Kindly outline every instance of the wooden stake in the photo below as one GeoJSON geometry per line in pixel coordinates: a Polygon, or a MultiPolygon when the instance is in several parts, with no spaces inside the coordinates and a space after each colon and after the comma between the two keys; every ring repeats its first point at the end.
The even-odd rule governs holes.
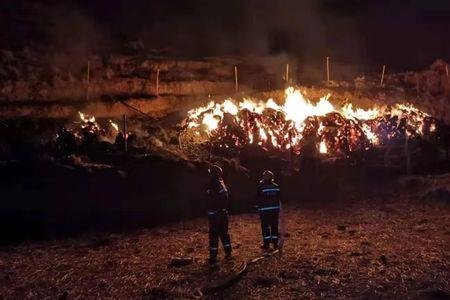
{"type": "Polygon", "coordinates": [[[86,80],[87,84],[86,89],[86,100],[89,101],[90,95],[90,62],[88,59],[87,65],[87,69],[86,80]]]}
{"type": "Polygon", "coordinates": [[[158,67],[156,74],[156,95],[159,96],[159,75],[160,71],[158,67]]]}
{"type": "Polygon", "coordinates": [[[383,65],[382,70],[382,72],[380,81],[380,85],[382,88],[384,79],[385,71],[385,67],[387,66],[383,65]]]}
{"type": "Polygon", "coordinates": [[[235,81],[235,91],[238,92],[238,87],[239,89],[238,82],[238,73],[237,66],[234,67],[235,81]]]}
{"type": "Polygon", "coordinates": [[[449,76],[449,74],[448,65],[447,63],[445,67],[446,74],[447,80],[449,76]]]}
{"type": "Polygon", "coordinates": [[[289,64],[286,64],[286,76],[285,74],[286,83],[289,84],[289,64]]]}
{"type": "Polygon", "coordinates": [[[127,153],[127,118],[126,114],[123,114],[123,130],[124,146],[124,153],[127,153]]]}
{"type": "Polygon", "coordinates": [[[327,79],[327,83],[331,82],[330,81],[330,59],[328,55],[326,58],[326,63],[327,79]]]}

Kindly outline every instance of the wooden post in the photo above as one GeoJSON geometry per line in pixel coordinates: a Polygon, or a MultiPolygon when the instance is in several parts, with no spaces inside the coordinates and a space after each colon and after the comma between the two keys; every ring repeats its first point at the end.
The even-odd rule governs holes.
{"type": "Polygon", "coordinates": [[[234,67],[235,81],[235,91],[238,92],[238,87],[239,89],[238,82],[238,73],[237,66],[234,67]]]}
{"type": "Polygon", "coordinates": [[[381,87],[383,86],[385,71],[385,67],[387,66],[383,65],[382,70],[382,72],[380,81],[380,85],[381,87]]]}
{"type": "Polygon", "coordinates": [[[326,65],[327,79],[327,83],[331,82],[330,81],[330,59],[328,55],[326,58],[326,65]]]}
{"type": "Polygon", "coordinates": [[[160,71],[158,67],[156,74],[156,95],[159,96],[159,75],[160,71]]]}
{"type": "Polygon", "coordinates": [[[449,74],[448,65],[447,63],[445,67],[446,74],[447,80],[449,76],[449,74]]]}
{"type": "Polygon", "coordinates": [[[87,84],[86,87],[86,100],[89,101],[90,95],[90,62],[88,59],[87,66],[86,83],[87,84]]]}
{"type": "Polygon", "coordinates": [[[123,114],[123,130],[124,146],[124,153],[127,153],[127,118],[126,114],[123,114]]]}
{"type": "Polygon", "coordinates": [[[289,64],[286,64],[286,73],[285,77],[286,81],[286,84],[289,85],[289,64]]]}

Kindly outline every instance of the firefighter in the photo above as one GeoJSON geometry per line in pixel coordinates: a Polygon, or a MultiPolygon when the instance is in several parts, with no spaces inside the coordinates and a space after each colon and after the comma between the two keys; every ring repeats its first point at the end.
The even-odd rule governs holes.
{"type": "Polygon", "coordinates": [[[262,178],[257,189],[256,206],[260,216],[263,239],[263,243],[262,247],[265,253],[269,251],[270,244],[272,244],[274,250],[278,249],[278,238],[279,232],[278,227],[278,223],[280,208],[280,188],[274,181],[274,175],[271,171],[267,170],[262,173],[262,178]]]}
{"type": "Polygon", "coordinates": [[[207,193],[209,197],[208,206],[209,234],[209,249],[210,257],[208,262],[212,264],[216,263],[219,246],[219,237],[221,241],[225,252],[225,258],[228,260],[232,258],[231,253],[232,249],[231,245],[230,236],[228,232],[228,214],[227,209],[229,198],[228,190],[223,180],[223,171],[219,166],[213,165],[210,169],[210,180],[207,189],[207,193]]]}

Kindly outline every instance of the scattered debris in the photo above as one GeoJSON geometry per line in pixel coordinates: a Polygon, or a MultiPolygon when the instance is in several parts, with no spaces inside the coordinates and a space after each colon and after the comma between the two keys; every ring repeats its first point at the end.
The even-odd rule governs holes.
{"type": "Polygon", "coordinates": [[[381,255],[379,258],[381,262],[385,265],[389,264],[388,263],[388,261],[385,255],[381,255]]]}
{"type": "Polygon", "coordinates": [[[170,266],[175,267],[179,267],[188,265],[193,263],[194,261],[195,260],[191,257],[187,257],[189,258],[173,258],[171,261],[170,266]]]}
{"type": "Polygon", "coordinates": [[[337,228],[337,230],[342,231],[346,231],[347,230],[347,226],[343,225],[338,225],[337,228]]]}
{"type": "Polygon", "coordinates": [[[276,277],[258,277],[257,279],[256,277],[255,284],[256,286],[267,287],[273,286],[278,284],[280,282],[278,278],[276,277]]]}
{"type": "Polygon", "coordinates": [[[445,203],[450,204],[450,190],[447,188],[438,188],[436,189],[431,191],[426,194],[422,197],[423,200],[434,201],[442,202],[445,203]]]}

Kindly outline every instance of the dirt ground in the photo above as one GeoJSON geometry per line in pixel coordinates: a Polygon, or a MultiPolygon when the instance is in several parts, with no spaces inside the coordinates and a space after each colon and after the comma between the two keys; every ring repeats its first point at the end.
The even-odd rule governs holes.
{"type": "Polygon", "coordinates": [[[400,196],[395,193],[387,196],[352,200],[347,203],[318,208],[308,208],[291,205],[285,206],[284,213],[287,233],[283,253],[266,258],[248,267],[246,273],[232,285],[225,289],[208,293],[202,290],[205,283],[229,273],[234,266],[260,255],[261,234],[257,214],[230,215],[230,228],[234,251],[234,261],[224,262],[222,252],[219,268],[211,268],[204,263],[207,257],[207,227],[206,218],[150,229],[144,229],[119,233],[93,233],[74,238],[42,242],[30,242],[2,248],[0,252],[0,299],[82,299],[105,298],[111,299],[214,298],[239,299],[297,299],[301,298],[324,299],[348,298],[353,299],[404,298],[423,299],[448,299],[450,284],[450,206],[442,202],[426,202],[413,195],[400,196]],[[194,257],[194,264],[178,267],[170,267],[171,259],[176,257],[194,257]]]}

